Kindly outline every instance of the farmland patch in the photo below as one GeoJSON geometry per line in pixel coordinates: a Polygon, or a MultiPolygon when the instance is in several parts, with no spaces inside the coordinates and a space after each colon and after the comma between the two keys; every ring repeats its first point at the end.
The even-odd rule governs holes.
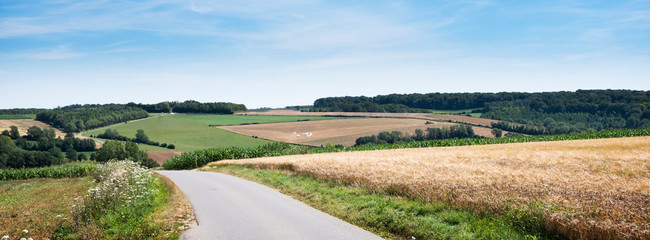
{"type": "Polygon", "coordinates": [[[316,146],[324,145],[329,142],[350,146],[354,145],[356,138],[376,134],[385,131],[400,131],[404,133],[412,134],[416,129],[437,128],[454,125],[453,123],[448,123],[434,122],[418,119],[380,118],[360,118],[358,119],[344,119],[321,121],[297,122],[234,126],[224,126],[219,128],[241,134],[278,141],[316,146]]]}

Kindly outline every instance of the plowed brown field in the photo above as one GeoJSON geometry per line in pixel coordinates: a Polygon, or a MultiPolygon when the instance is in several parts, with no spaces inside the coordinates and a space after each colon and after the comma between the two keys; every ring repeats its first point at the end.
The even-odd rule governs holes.
{"type": "Polygon", "coordinates": [[[575,239],[650,239],[650,137],[624,138],[473,146],[335,153],[224,161],[209,165],[224,164],[251,165],[263,168],[273,168],[277,167],[310,174],[319,178],[351,183],[378,191],[387,191],[428,201],[441,201],[463,208],[498,214],[517,209],[529,213],[542,212],[540,221],[550,231],[575,239]]]}
{"type": "Polygon", "coordinates": [[[175,156],[180,155],[185,152],[181,151],[148,151],[146,152],[148,156],[148,157],[156,161],[157,162],[161,165],[162,165],[164,161],[168,160],[175,156]]]}
{"type": "Polygon", "coordinates": [[[333,144],[342,144],[348,146],[354,145],[357,138],[363,136],[376,135],[380,132],[387,131],[399,131],[412,135],[416,129],[437,128],[454,125],[454,123],[440,122],[431,122],[434,124],[426,124],[428,120],[412,119],[390,118],[355,118],[353,119],[344,119],[312,121],[277,123],[248,125],[222,126],[220,128],[237,133],[252,136],[257,136],[261,138],[285,142],[317,146],[324,145],[331,141],[333,144]]]}

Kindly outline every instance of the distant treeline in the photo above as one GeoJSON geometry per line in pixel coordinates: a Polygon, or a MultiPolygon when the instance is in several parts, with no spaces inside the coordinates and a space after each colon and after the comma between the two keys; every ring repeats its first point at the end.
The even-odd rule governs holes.
{"type": "MultiPolygon", "coordinates": [[[[335,97],[316,99],[312,111],[348,111],[391,112],[391,108],[379,108],[388,105],[402,105],[409,108],[434,110],[459,110],[477,108],[481,109],[474,111],[483,113],[482,117],[542,127],[545,134],[558,134],[583,131],[617,128],[629,128],[650,127],[650,91],[616,90],[580,90],[573,92],[558,92],[524,93],[509,92],[493,93],[440,93],[418,94],[399,94],[381,95],[374,97],[335,97]]],[[[406,112],[400,108],[397,112],[406,112]]]]}
{"type": "Polygon", "coordinates": [[[187,101],[179,103],[175,102],[171,102],[170,104],[174,112],[179,113],[200,113],[223,114],[232,114],[238,111],[246,111],[247,109],[245,105],[232,103],[218,102],[202,103],[195,101],[189,100],[191,101],[187,101]]]}
{"type": "Polygon", "coordinates": [[[0,114],[8,114],[17,115],[32,114],[36,114],[40,112],[47,110],[45,109],[34,108],[30,108],[24,109],[16,108],[14,109],[0,109],[0,114]]]}
{"type": "Polygon", "coordinates": [[[205,103],[190,100],[183,102],[163,102],[155,104],[138,104],[134,103],[122,104],[100,104],[72,105],[49,110],[45,109],[14,109],[0,110],[0,113],[13,114],[32,114],[36,113],[36,120],[49,124],[66,132],[77,132],[109,125],[148,117],[148,113],[159,113],[172,111],[179,113],[199,113],[222,114],[231,114],[237,111],[246,111],[246,106],[242,104],[226,103],[219,102],[205,103]]]}
{"type": "Polygon", "coordinates": [[[399,131],[385,132],[381,132],[377,135],[366,136],[357,138],[355,141],[355,146],[370,144],[387,144],[402,143],[414,141],[449,139],[460,138],[471,138],[478,137],[474,132],[472,126],[466,125],[452,125],[454,126],[439,128],[427,128],[426,131],[420,129],[416,129],[413,135],[399,131]]]}
{"type": "Polygon", "coordinates": [[[122,122],[149,117],[148,113],[140,108],[118,104],[92,105],[88,104],[86,105],[73,105],[41,112],[36,115],[36,120],[52,125],[54,127],[61,129],[65,132],[69,133],[91,129],[122,122]]]}
{"type": "Polygon", "coordinates": [[[82,154],[77,153],[82,152],[96,151],[95,142],[91,139],[84,140],[75,138],[72,134],[67,134],[63,139],[59,138],[55,138],[54,130],[50,128],[46,129],[41,129],[35,126],[29,128],[26,136],[22,136],[18,135],[17,127],[11,126],[9,131],[3,131],[0,135],[0,168],[6,168],[41,167],[60,164],[72,161],[83,160],[87,160],[86,156],[82,154]]]}

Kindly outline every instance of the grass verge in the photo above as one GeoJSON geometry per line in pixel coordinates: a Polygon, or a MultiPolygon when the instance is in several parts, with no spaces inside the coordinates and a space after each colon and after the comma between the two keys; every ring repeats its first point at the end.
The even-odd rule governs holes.
{"type": "Polygon", "coordinates": [[[188,211],[172,209],[170,207],[177,208],[181,202],[177,202],[178,192],[167,179],[153,177],[152,172],[142,168],[136,163],[129,161],[111,161],[99,167],[94,176],[95,184],[77,203],[72,209],[72,215],[73,221],[60,225],[52,235],[52,239],[177,239],[182,231],[187,228],[183,220],[189,217],[191,220],[191,215],[181,216],[188,211]]]}
{"type": "Polygon", "coordinates": [[[285,170],[264,170],[241,166],[218,166],[211,168],[204,168],[203,170],[222,172],[254,181],[267,185],[320,210],[368,230],[388,239],[458,239],[537,239],[544,238],[542,232],[535,232],[533,228],[522,227],[509,216],[497,217],[488,215],[478,216],[471,212],[456,209],[445,204],[433,203],[427,203],[383,192],[373,193],[366,189],[349,185],[341,184],[334,181],[323,181],[307,175],[299,174],[285,170]]]}

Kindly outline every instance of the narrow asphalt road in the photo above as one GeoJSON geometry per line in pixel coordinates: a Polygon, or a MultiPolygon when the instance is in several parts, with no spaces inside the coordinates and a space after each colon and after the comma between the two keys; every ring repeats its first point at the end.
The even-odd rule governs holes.
{"type": "Polygon", "coordinates": [[[156,171],[171,179],[187,197],[194,210],[198,225],[188,230],[181,235],[180,239],[235,239],[239,240],[276,239],[288,240],[293,239],[310,239],[337,240],[350,239],[358,240],[369,239],[382,239],[369,232],[324,213],[265,186],[225,174],[209,172],[189,171],[156,171]]]}

